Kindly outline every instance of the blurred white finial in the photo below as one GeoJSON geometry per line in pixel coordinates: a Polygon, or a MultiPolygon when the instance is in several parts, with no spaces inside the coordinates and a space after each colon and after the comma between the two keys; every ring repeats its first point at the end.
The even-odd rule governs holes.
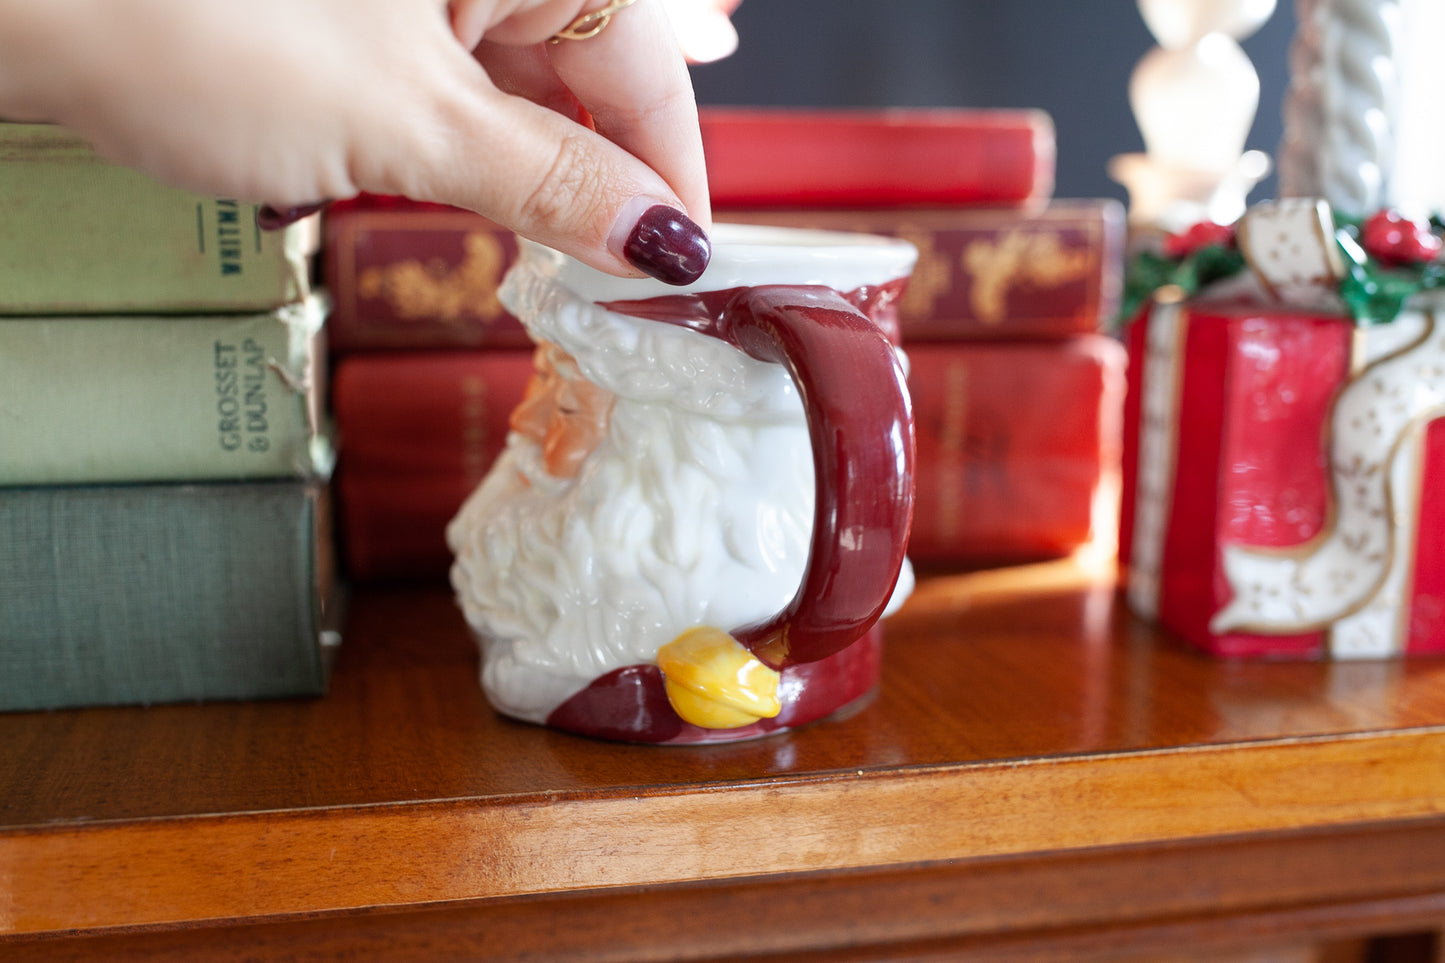
{"type": "Polygon", "coordinates": [[[664,0],[664,6],[686,60],[690,63],[711,63],[731,55],[737,48],[739,41],[738,35],[729,16],[742,0],[664,0]]]}
{"type": "Polygon", "coordinates": [[[1160,45],[1147,52],[1130,76],[1129,99],[1146,146],[1146,153],[1119,155],[1110,161],[1110,174],[1130,190],[1130,224],[1173,231],[1205,219],[1229,224],[1243,213],[1248,192],[1270,170],[1268,156],[1256,151],[1245,152],[1244,145],[1258,108],[1259,82],[1254,67],[1237,42],[1257,30],[1273,13],[1276,0],[1138,0],[1139,11],[1160,45]]]}

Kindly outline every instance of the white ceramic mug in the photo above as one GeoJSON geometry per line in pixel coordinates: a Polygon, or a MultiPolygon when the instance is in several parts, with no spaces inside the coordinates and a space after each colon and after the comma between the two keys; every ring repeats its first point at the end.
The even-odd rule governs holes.
{"type": "Polygon", "coordinates": [[[907,242],[862,235],[722,224],[714,227],[712,262],[701,280],[684,288],[605,275],[549,249],[527,242],[502,287],[501,298],[539,343],[536,374],[513,418],[506,451],[449,527],[453,586],[483,651],[482,683],[490,702],[505,715],[598,737],[656,743],[712,742],[746,738],[813,721],[865,696],[878,680],[879,640],[873,623],[911,590],[912,573],[903,554],[912,514],[914,432],[896,339],[896,302],[917,253],[907,242]]]}

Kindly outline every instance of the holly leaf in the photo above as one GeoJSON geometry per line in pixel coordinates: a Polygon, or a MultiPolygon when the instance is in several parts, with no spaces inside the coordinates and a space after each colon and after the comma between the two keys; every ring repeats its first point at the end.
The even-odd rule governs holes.
{"type": "Polygon", "coordinates": [[[1233,276],[1245,268],[1245,259],[1236,246],[1215,243],[1199,247],[1181,259],[1172,259],[1153,251],[1141,252],[1133,258],[1127,271],[1118,322],[1122,326],[1133,320],[1160,289],[1169,286],[1177,287],[1187,298],[1215,282],[1233,276]]]}

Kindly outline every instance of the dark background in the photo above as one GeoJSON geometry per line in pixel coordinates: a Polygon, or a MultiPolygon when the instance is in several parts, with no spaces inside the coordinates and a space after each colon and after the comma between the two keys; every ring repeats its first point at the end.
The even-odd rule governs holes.
{"type": "MultiPolygon", "coordinates": [[[[1039,107],[1052,115],[1057,131],[1058,163],[1056,197],[1127,197],[1125,190],[1106,175],[1106,163],[1112,154],[1143,150],[1143,143],[1127,101],[1127,84],[1134,66],[1154,43],[1132,0],[875,0],[853,3],[836,0],[744,0],[732,18],[741,38],[738,51],[725,61],[693,67],[694,86],[701,104],[848,107],[894,106],[1039,107]]],[[[1282,130],[1281,107],[1287,80],[1287,49],[1295,27],[1291,1],[1281,0],[1269,21],[1243,44],[1261,78],[1260,108],[1247,146],[1276,157],[1282,130]]],[[[1254,200],[1274,194],[1274,174],[1255,190],[1254,200]]]]}

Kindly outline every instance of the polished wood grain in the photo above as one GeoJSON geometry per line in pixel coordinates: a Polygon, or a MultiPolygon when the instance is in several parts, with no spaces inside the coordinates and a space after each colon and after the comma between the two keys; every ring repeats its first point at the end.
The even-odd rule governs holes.
{"type": "Polygon", "coordinates": [[[684,884],[663,888],[619,888],[274,921],[88,935],[0,945],[6,963],[106,960],[110,963],[163,963],[362,959],[530,961],[561,960],[577,963],[660,963],[797,958],[824,961],[880,960],[1206,960],[1313,959],[1361,933],[1409,933],[1445,920],[1445,833],[1420,826],[1294,832],[1263,837],[996,858],[959,863],[684,884]]]}
{"type": "MultiPolygon", "coordinates": [[[[1177,846],[1204,846],[1309,833],[1355,835],[1377,826],[1409,826],[1445,867],[1445,662],[1229,664],[1194,654],[1129,616],[1119,605],[1107,572],[1063,563],[930,578],[889,625],[884,679],[875,699],[848,717],[748,745],[662,749],[597,743],[497,718],[480,698],[475,652],[449,594],[441,587],[370,589],[354,598],[332,693],[322,700],[0,715],[0,937],[320,915],[331,921],[265,925],[345,929],[356,913],[443,905],[485,915],[537,901],[641,888],[719,886],[761,893],[782,882],[928,869],[968,867],[1177,846]]],[[[1408,894],[1419,901],[1413,921],[1445,912],[1445,873],[1361,896],[1352,906],[1408,894]]],[[[1337,892],[1320,905],[1345,904],[1337,892]]]]}

